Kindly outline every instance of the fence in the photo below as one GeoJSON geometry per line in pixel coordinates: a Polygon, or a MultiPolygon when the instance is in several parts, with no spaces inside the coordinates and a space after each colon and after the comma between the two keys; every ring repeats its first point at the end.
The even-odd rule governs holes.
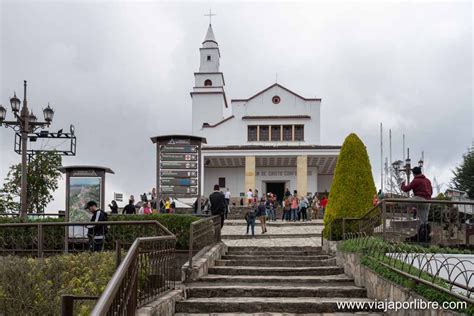
{"type": "Polygon", "coordinates": [[[62,253],[72,253],[93,250],[114,250],[119,246],[126,249],[131,245],[136,238],[140,237],[149,236],[172,235],[170,231],[157,221],[113,221],[109,222],[53,222],[0,224],[0,255],[17,255],[42,257],[62,253]]]}
{"type": "Polygon", "coordinates": [[[417,283],[421,283],[456,298],[469,304],[474,304],[473,294],[474,290],[474,262],[470,259],[463,259],[463,255],[447,255],[427,252],[426,248],[403,243],[391,242],[385,242],[378,238],[367,236],[364,232],[358,233],[349,233],[346,234],[347,242],[353,243],[352,247],[356,247],[365,255],[374,260],[379,264],[393,271],[402,276],[413,280],[417,283]]]}
{"type": "Polygon", "coordinates": [[[132,245],[98,301],[90,315],[102,316],[105,315],[134,315],[137,307],[147,303],[162,293],[174,288],[174,278],[175,250],[176,236],[160,236],[158,237],[151,237],[137,238],[132,245]]]}
{"type": "Polygon", "coordinates": [[[348,233],[353,233],[357,232],[369,235],[379,236],[384,240],[420,242],[445,246],[468,246],[474,244],[474,225],[473,221],[474,209],[474,202],[458,201],[401,199],[383,199],[378,206],[371,209],[363,216],[359,218],[346,218],[336,219],[327,226],[329,240],[345,239],[348,233]],[[419,238],[418,231],[421,224],[419,210],[425,205],[429,208],[427,241],[419,238]]]}

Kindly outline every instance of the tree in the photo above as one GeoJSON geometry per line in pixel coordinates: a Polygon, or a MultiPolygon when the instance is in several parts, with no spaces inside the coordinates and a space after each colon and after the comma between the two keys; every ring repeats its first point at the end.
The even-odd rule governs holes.
{"type": "Polygon", "coordinates": [[[330,227],[332,236],[338,238],[342,237],[342,221],[337,221],[337,219],[352,217],[361,217],[373,207],[372,203],[376,190],[372,174],[369,158],[364,144],[356,134],[352,133],[346,137],[342,146],[336,166],[334,178],[331,187],[329,195],[329,201],[324,215],[325,233],[325,237],[329,237],[329,225],[330,227]]]}
{"type": "Polygon", "coordinates": [[[453,170],[454,177],[452,179],[452,185],[455,189],[467,192],[469,198],[474,198],[474,148],[470,148],[467,153],[463,155],[463,159],[462,163],[453,170]]]}
{"type": "MultiPolygon", "coordinates": [[[[53,198],[52,194],[58,187],[58,181],[61,175],[58,169],[61,165],[61,156],[55,152],[44,152],[35,154],[28,165],[28,172],[27,177],[28,187],[27,192],[28,208],[28,212],[35,213],[42,213],[53,198]]],[[[21,192],[21,164],[17,164],[10,167],[8,174],[2,189],[0,191],[0,212],[15,212],[19,210],[19,199],[21,192]]]]}

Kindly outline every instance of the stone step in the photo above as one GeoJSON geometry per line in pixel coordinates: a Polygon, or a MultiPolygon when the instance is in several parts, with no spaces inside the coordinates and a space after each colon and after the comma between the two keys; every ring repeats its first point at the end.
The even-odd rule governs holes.
{"type": "MultiPolygon", "coordinates": [[[[222,256],[222,260],[242,260],[251,261],[256,260],[256,261],[264,259],[287,259],[290,257],[287,255],[272,255],[256,253],[252,255],[241,254],[243,255],[226,255],[222,256]]],[[[299,261],[308,261],[325,259],[329,259],[332,257],[328,255],[292,255],[290,260],[299,261]]]]}
{"type": "Polygon", "coordinates": [[[208,274],[230,275],[272,275],[287,276],[291,275],[295,276],[310,275],[328,275],[339,274],[343,273],[343,268],[336,266],[308,267],[268,267],[246,266],[215,266],[208,268],[208,274]]]}
{"type": "Polygon", "coordinates": [[[314,260],[308,261],[294,260],[291,258],[286,260],[264,259],[260,258],[260,260],[241,260],[243,259],[235,260],[224,260],[220,259],[215,261],[215,266],[248,266],[271,267],[311,267],[332,266],[336,265],[336,258],[314,260]]]}
{"type": "Polygon", "coordinates": [[[208,297],[328,297],[361,298],[367,295],[366,289],[354,286],[334,286],[320,285],[314,286],[306,285],[302,286],[286,285],[288,286],[261,284],[256,285],[250,284],[239,284],[235,285],[231,284],[208,284],[199,282],[186,287],[187,297],[199,297],[203,298],[208,297]]]}
{"type": "Polygon", "coordinates": [[[342,312],[361,311],[369,309],[367,305],[363,308],[348,308],[342,309],[336,304],[339,302],[373,302],[372,300],[364,298],[346,298],[296,297],[292,298],[278,297],[214,297],[210,298],[191,298],[176,303],[176,313],[233,313],[237,312],[244,313],[256,313],[264,311],[274,312],[297,313],[325,313],[342,312]]]}
{"type": "Polygon", "coordinates": [[[379,316],[384,315],[383,313],[367,312],[354,312],[344,313],[346,312],[338,313],[340,312],[334,313],[303,313],[305,314],[299,313],[298,314],[292,313],[288,313],[266,312],[258,312],[256,313],[175,313],[174,316],[348,316],[352,315],[367,316],[379,316]]]}
{"type": "Polygon", "coordinates": [[[300,256],[298,257],[305,256],[311,256],[320,255],[323,253],[320,251],[290,251],[288,250],[284,251],[280,251],[258,250],[247,250],[249,251],[241,250],[233,250],[227,252],[227,255],[244,255],[253,256],[257,255],[264,256],[282,256],[282,255],[287,257],[300,256]]]}
{"type": "Polygon", "coordinates": [[[209,283],[213,282],[226,283],[245,283],[258,284],[262,283],[269,284],[280,284],[282,285],[291,284],[295,285],[306,284],[344,285],[353,285],[353,279],[341,273],[342,274],[326,275],[297,276],[291,275],[284,276],[280,275],[229,275],[209,274],[200,278],[200,282],[204,282],[209,283]]]}
{"type": "MultiPolygon", "coordinates": [[[[274,227],[273,226],[277,227],[286,226],[323,226],[323,222],[321,220],[315,221],[317,220],[301,222],[303,221],[297,222],[283,222],[280,220],[276,220],[278,221],[267,221],[265,225],[274,227]]],[[[247,224],[248,223],[244,220],[226,220],[225,222],[225,226],[246,226],[247,224]]],[[[260,223],[256,222],[256,226],[260,223]]]]}
{"type": "Polygon", "coordinates": [[[282,252],[286,251],[295,252],[321,252],[322,248],[322,247],[307,246],[299,247],[293,247],[295,246],[287,247],[280,247],[274,246],[276,247],[260,246],[262,247],[256,246],[232,246],[227,248],[229,252],[240,251],[252,251],[267,252],[265,251],[271,252],[278,251],[282,252]]]}
{"type": "Polygon", "coordinates": [[[251,238],[260,239],[264,239],[285,238],[319,238],[322,236],[321,233],[313,233],[291,234],[261,234],[257,232],[255,235],[248,234],[248,235],[244,234],[240,235],[227,234],[221,235],[221,238],[225,240],[247,239],[253,239],[251,238]]]}

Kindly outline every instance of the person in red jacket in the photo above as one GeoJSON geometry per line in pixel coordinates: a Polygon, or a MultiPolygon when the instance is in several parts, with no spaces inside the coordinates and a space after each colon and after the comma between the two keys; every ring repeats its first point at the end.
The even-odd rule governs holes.
{"type": "MultiPolygon", "coordinates": [[[[416,167],[412,169],[414,175],[414,179],[407,185],[403,182],[401,186],[402,191],[407,192],[413,191],[414,197],[411,199],[416,200],[430,200],[433,192],[432,187],[430,180],[423,175],[420,167],[416,167]]],[[[418,235],[414,237],[419,241],[423,241],[424,242],[429,241],[430,228],[428,224],[428,219],[430,207],[430,203],[417,203],[416,206],[417,213],[420,219],[420,225],[418,235]]]]}

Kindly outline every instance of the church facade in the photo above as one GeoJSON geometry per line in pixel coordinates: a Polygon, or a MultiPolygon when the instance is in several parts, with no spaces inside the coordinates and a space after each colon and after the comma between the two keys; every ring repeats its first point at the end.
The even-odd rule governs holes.
{"type": "Polygon", "coordinates": [[[210,24],[200,50],[200,70],[194,74],[195,84],[191,93],[192,103],[192,135],[205,137],[207,141],[202,150],[202,175],[201,184],[204,196],[211,192],[216,183],[223,189],[228,188],[234,198],[241,196],[250,189],[259,191],[259,196],[269,192],[275,193],[281,199],[286,188],[297,191],[299,195],[328,192],[331,185],[340,146],[321,145],[320,111],[321,107],[321,99],[304,97],[277,83],[265,88],[251,96],[244,98],[228,99],[225,90],[224,74],[220,70],[220,50],[210,24]]]}

